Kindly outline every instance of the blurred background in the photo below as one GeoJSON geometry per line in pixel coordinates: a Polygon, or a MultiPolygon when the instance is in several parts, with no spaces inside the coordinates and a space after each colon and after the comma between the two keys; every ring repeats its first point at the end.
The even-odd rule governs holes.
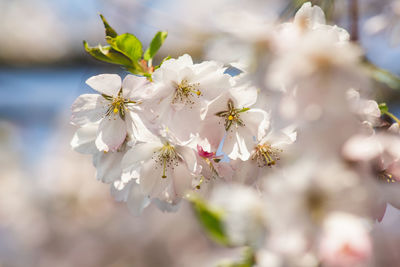
{"type": "MultiPolygon", "coordinates": [[[[243,9],[256,10],[277,21],[290,19],[304,1],[285,1],[165,0],[0,0],[0,239],[0,266],[160,266],[211,266],[223,256],[229,257],[232,252],[216,246],[203,235],[189,207],[183,203],[180,210],[171,214],[161,212],[154,207],[147,208],[141,218],[133,217],[123,203],[116,203],[109,193],[109,186],[96,181],[90,157],[78,154],[70,149],[69,143],[75,128],[69,124],[70,106],[79,94],[91,92],[84,82],[91,76],[102,73],[125,73],[120,68],[97,62],[84,52],[82,40],[87,40],[91,45],[104,44],[104,29],[97,13],[102,13],[119,33],[130,32],[138,36],[145,48],[157,30],[167,30],[169,35],[159,54],[159,58],[169,55],[174,57],[187,52],[198,60],[211,58],[215,41],[221,36],[221,28],[218,23],[219,15],[228,7],[241,4],[243,9]]],[[[351,12],[353,0],[321,0],[311,1],[324,7],[330,22],[352,31],[356,28],[359,42],[366,52],[366,56],[373,64],[400,75],[400,1],[380,0],[360,0],[357,7],[356,26],[351,12]]],[[[399,95],[396,90],[381,84],[377,89],[377,93],[383,100],[390,99],[393,106],[398,106],[399,95]]]]}

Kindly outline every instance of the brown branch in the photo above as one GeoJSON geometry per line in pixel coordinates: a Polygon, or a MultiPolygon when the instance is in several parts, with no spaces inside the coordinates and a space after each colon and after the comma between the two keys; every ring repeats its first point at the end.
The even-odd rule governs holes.
{"type": "Polygon", "coordinates": [[[358,0],[350,0],[349,7],[349,13],[351,32],[351,40],[357,42],[359,38],[359,11],[358,0]]]}

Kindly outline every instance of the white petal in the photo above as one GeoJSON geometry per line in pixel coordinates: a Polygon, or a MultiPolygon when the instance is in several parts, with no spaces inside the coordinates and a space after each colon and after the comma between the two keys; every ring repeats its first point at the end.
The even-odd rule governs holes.
{"type": "Polygon", "coordinates": [[[174,167],[173,176],[173,187],[175,195],[175,197],[180,198],[184,196],[188,191],[192,189],[192,181],[193,177],[191,173],[184,164],[179,164],[178,166],[174,167]]]}
{"type": "MultiPolygon", "coordinates": [[[[238,158],[239,158],[244,161],[249,159],[250,155],[250,152],[254,146],[253,136],[248,134],[247,131],[244,135],[238,128],[238,130],[235,134],[235,138],[236,142],[231,153],[227,156],[232,159],[234,160],[238,158]]],[[[224,146],[225,148],[225,143],[224,146]]]]}
{"type": "Polygon", "coordinates": [[[137,100],[145,98],[147,96],[151,96],[153,93],[153,89],[146,77],[141,77],[133,75],[127,75],[124,79],[122,85],[122,93],[124,98],[126,99],[137,100]]]}
{"type": "Polygon", "coordinates": [[[310,2],[306,2],[302,6],[297,12],[294,19],[294,23],[297,24],[303,24],[304,19],[307,23],[309,28],[313,28],[315,24],[325,24],[325,16],[323,10],[319,7],[315,5],[313,6],[312,7],[310,2]]]}
{"type": "Polygon", "coordinates": [[[71,108],[72,110],[71,122],[76,125],[81,126],[87,124],[96,122],[102,119],[105,114],[107,109],[108,101],[100,95],[96,94],[83,94],[76,99],[71,108]]]}
{"type": "Polygon", "coordinates": [[[179,209],[180,205],[179,206],[180,202],[170,203],[163,201],[159,199],[155,198],[156,199],[152,199],[152,203],[154,203],[161,211],[166,212],[175,212],[179,209]]]}
{"type": "Polygon", "coordinates": [[[152,158],[144,163],[141,169],[140,176],[140,185],[142,190],[145,195],[150,195],[151,197],[158,196],[168,185],[170,181],[166,180],[170,177],[162,178],[162,171],[163,165],[156,163],[152,158]]]}
{"type": "Polygon", "coordinates": [[[246,108],[251,106],[256,103],[257,97],[257,90],[256,88],[251,86],[245,85],[246,86],[239,87],[235,87],[230,90],[230,93],[236,101],[235,100],[236,108],[246,108]]]}
{"type": "Polygon", "coordinates": [[[270,115],[266,111],[259,109],[251,109],[247,111],[242,113],[241,114],[240,116],[246,126],[242,127],[249,131],[249,133],[250,133],[258,139],[256,140],[261,140],[265,135],[270,123],[270,115]]]}
{"type": "Polygon", "coordinates": [[[102,74],[100,75],[94,76],[90,78],[86,81],[86,85],[87,84],[95,90],[103,94],[110,96],[117,96],[119,91],[121,87],[121,79],[119,75],[115,74],[102,74]]]}
{"type": "Polygon", "coordinates": [[[344,154],[348,159],[358,161],[358,160],[363,161],[367,161],[372,159],[383,153],[383,147],[374,136],[372,137],[367,137],[359,135],[356,135],[346,142],[343,149],[344,154]]]}
{"type": "Polygon", "coordinates": [[[136,113],[131,111],[128,111],[125,118],[127,126],[127,130],[128,134],[132,137],[133,144],[137,141],[146,142],[152,142],[157,141],[157,138],[146,126],[139,115],[139,114],[136,113]]]}
{"type": "Polygon", "coordinates": [[[144,161],[150,160],[156,150],[162,147],[162,143],[141,143],[143,144],[138,144],[133,147],[127,151],[123,159],[122,160],[122,168],[125,169],[129,168],[131,165],[140,163],[144,161]]]}
{"type": "Polygon", "coordinates": [[[127,133],[126,124],[118,115],[111,115],[111,116],[104,118],[101,122],[99,126],[97,138],[95,142],[97,147],[101,151],[116,151],[124,141],[127,133]]]}
{"type": "Polygon", "coordinates": [[[98,152],[99,152],[95,144],[97,129],[98,131],[98,124],[90,124],[90,125],[80,128],[76,131],[70,144],[74,150],[80,153],[87,154],[94,154],[98,152]]]}
{"type": "Polygon", "coordinates": [[[120,178],[122,173],[121,165],[121,161],[124,155],[124,152],[110,152],[106,153],[100,152],[95,154],[93,158],[93,163],[96,168],[97,173],[96,174],[97,179],[105,183],[110,183],[120,178]]]}
{"type": "Polygon", "coordinates": [[[150,203],[150,199],[148,196],[144,195],[139,185],[135,183],[131,183],[133,184],[130,193],[129,191],[129,196],[127,200],[127,205],[129,209],[133,214],[133,215],[138,216],[142,213],[143,209],[147,207],[150,203]]]}
{"type": "Polygon", "coordinates": [[[195,172],[197,171],[197,162],[196,155],[195,151],[191,148],[186,146],[177,146],[177,151],[183,158],[189,171],[194,173],[195,172]]]}

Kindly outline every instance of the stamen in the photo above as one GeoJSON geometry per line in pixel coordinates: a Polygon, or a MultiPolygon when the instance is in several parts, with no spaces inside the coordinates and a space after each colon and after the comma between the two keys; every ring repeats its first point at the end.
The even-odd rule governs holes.
{"type": "Polygon", "coordinates": [[[388,183],[394,183],[397,181],[392,177],[394,176],[390,173],[384,170],[384,171],[379,172],[378,174],[378,178],[384,180],[382,181],[386,181],[388,183]]]}
{"type": "Polygon", "coordinates": [[[230,98],[227,103],[227,105],[228,109],[223,111],[218,112],[214,115],[225,119],[224,127],[225,125],[225,130],[228,131],[233,124],[234,122],[236,126],[246,126],[240,117],[240,114],[249,110],[249,108],[243,108],[239,109],[234,107],[234,103],[230,98]]]}
{"type": "Polygon", "coordinates": [[[124,121],[125,117],[125,113],[128,109],[128,106],[132,104],[139,104],[142,102],[137,102],[132,100],[123,98],[122,93],[122,89],[121,89],[116,97],[103,94],[102,95],[105,99],[109,101],[108,108],[105,115],[109,117],[114,114],[115,115],[119,114],[119,115],[124,121]]]}
{"type": "Polygon", "coordinates": [[[200,84],[199,83],[193,84],[189,84],[187,80],[182,80],[180,84],[176,85],[176,88],[173,100],[172,101],[173,104],[178,102],[183,103],[189,104],[193,104],[195,103],[192,99],[193,94],[194,95],[201,96],[201,92],[198,88],[200,84]]]}
{"type": "Polygon", "coordinates": [[[174,168],[174,166],[178,166],[180,159],[179,155],[176,152],[174,146],[173,146],[168,143],[166,143],[162,148],[155,152],[156,156],[155,158],[153,155],[153,159],[162,166],[163,170],[161,177],[163,179],[167,178],[167,168],[174,168]]]}
{"type": "Polygon", "coordinates": [[[274,165],[275,165],[277,160],[280,160],[279,153],[284,152],[280,149],[274,148],[269,145],[268,143],[264,143],[266,144],[259,145],[255,148],[255,152],[252,156],[252,160],[256,160],[258,164],[259,167],[269,166],[270,167],[274,165]]]}

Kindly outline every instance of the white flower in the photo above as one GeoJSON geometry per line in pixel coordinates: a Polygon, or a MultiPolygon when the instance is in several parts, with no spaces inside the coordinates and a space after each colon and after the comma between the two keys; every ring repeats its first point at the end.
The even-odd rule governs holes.
{"type": "Polygon", "coordinates": [[[284,52],[285,50],[295,48],[298,42],[308,34],[314,32],[325,32],[332,35],[334,43],[335,42],[343,43],[349,41],[350,37],[347,31],[335,25],[334,26],[326,25],[325,15],[322,9],[318,6],[312,6],[310,2],[305,2],[297,12],[292,23],[284,23],[279,26],[275,38],[275,47],[277,51],[284,52]]]}
{"type": "MultiPolygon", "coordinates": [[[[269,125],[269,114],[264,110],[250,107],[255,104],[257,97],[257,90],[246,83],[236,86],[227,92],[223,94],[210,103],[200,136],[205,137],[210,140],[220,140],[224,139],[223,150],[233,160],[239,158],[246,161],[250,156],[250,151],[253,149],[254,139],[259,140],[264,136],[269,125]]],[[[218,146],[219,144],[212,144],[212,146],[218,146]]]]}
{"type": "Polygon", "coordinates": [[[138,105],[152,93],[146,78],[132,75],[127,75],[122,84],[120,76],[114,74],[101,74],[103,75],[93,76],[85,82],[101,94],[85,94],[78,97],[72,106],[72,115],[71,122],[76,125],[83,126],[92,123],[98,122],[99,126],[95,143],[99,151],[116,151],[125,140],[128,133],[131,133],[133,141],[137,139],[146,139],[147,132],[140,118],[135,113],[139,109],[138,105]]]}
{"type": "Polygon", "coordinates": [[[224,74],[225,68],[220,64],[212,61],[208,61],[195,65],[189,55],[184,55],[176,59],[171,59],[163,63],[162,66],[153,73],[153,80],[156,87],[156,94],[153,100],[154,105],[152,108],[156,118],[155,123],[157,123],[162,127],[170,129],[180,141],[189,141],[191,134],[196,134],[207,111],[207,103],[215,98],[230,88],[230,75],[224,74]]]}
{"type": "Polygon", "coordinates": [[[71,142],[71,147],[78,152],[85,154],[93,154],[93,164],[96,168],[96,178],[100,181],[107,183],[111,183],[119,179],[122,174],[121,161],[127,149],[126,144],[123,144],[117,151],[111,152],[107,152],[99,151],[96,146],[95,142],[97,137],[96,135],[98,131],[99,123],[93,124],[88,124],[78,129],[75,134],[71,142]]]}
{"type": "Polygon", "coordinates": [[[122,160],[123,175],[127,180],[132,179],[136,179],[140,186],[143,194],[152,198],[157,198],[168,203],[175,204],[184,196],[187,191],[192,189],[192,179],[200,171],[197,165],[195,151],[190,147],[177,144],[175,139],[169,137],[160,139],[156,138],[152,141],[135,145],[128,151],[122,160]]]}
{"type": "Polygon", "coordinates": [[[296,132],[290,127],[285,128],[280,131],[278,131],[271,129],[266,136],[265,136],[258,142],[254,144],[250,157],[247,161],[237,160],[230,163],[235,171],[233,178],[234,181],[252,184],[264,175],[268,174],[273,166],[278,165],[282,156],[290,154],[289,147],[296,139],[296,132]]]}
{"type": "Polygon", "coordinates": [[[145,208],[151,203],[150,198],[143,193],[141,189],[139,184],[134,180],[124,181],[122,179],[114,182],[111,186],[111,193],[117,201],[126,202],[129,209],[132,213],[137,216],[140,215],[144,208],[145,208]]]}
{"type": "Polygon", "coordinates": [[[248,245],[256,248],[262,245],[266,235],[266,225],[264,219],[263,208],[263,204],[256,191],[250,188],[240,185],[232,184],[230,185],[220,186],[215,188],[210,198],[210,203],[223,211],[223,222],[229,239],[232,244],[238,246],[248,245]]]}
{"type": "Polygon", "coordinates": [[[338,212],[333,213],[324,221],[323,230],[319,247],[319,255],[324,266],[340,267],[357,266],[367,266],[368,261],[371,257],[372,251],[372,244],[367,225],[359,218],[350,214],[338,212]]]}
{"type": "Polygon", "coordinates": [[[203,195],[207,195],[213,187],[215,183],[230,181],[232,180],[233,170],[229,162],[223,161],[224,155],[217,155],[216,148],[212,149],[207,139],[198,141],[196,146],[197,152],[197,161],[201,169],[200,173],[193,181],[193,187],[197,190],[195,191],[203,195]]]}
{"type": "Polygon", "coordinates": [[[381,113],[378,105],[376,101],[363,98],[361,98],[360,93],[356,90],[352,88],[350,88],[346,93],[349,104],[352,111],[356,114],[360,116],[360,118],[363,122],[366,121],[374,125],[377,123],[381,115],[381,113]]]}

